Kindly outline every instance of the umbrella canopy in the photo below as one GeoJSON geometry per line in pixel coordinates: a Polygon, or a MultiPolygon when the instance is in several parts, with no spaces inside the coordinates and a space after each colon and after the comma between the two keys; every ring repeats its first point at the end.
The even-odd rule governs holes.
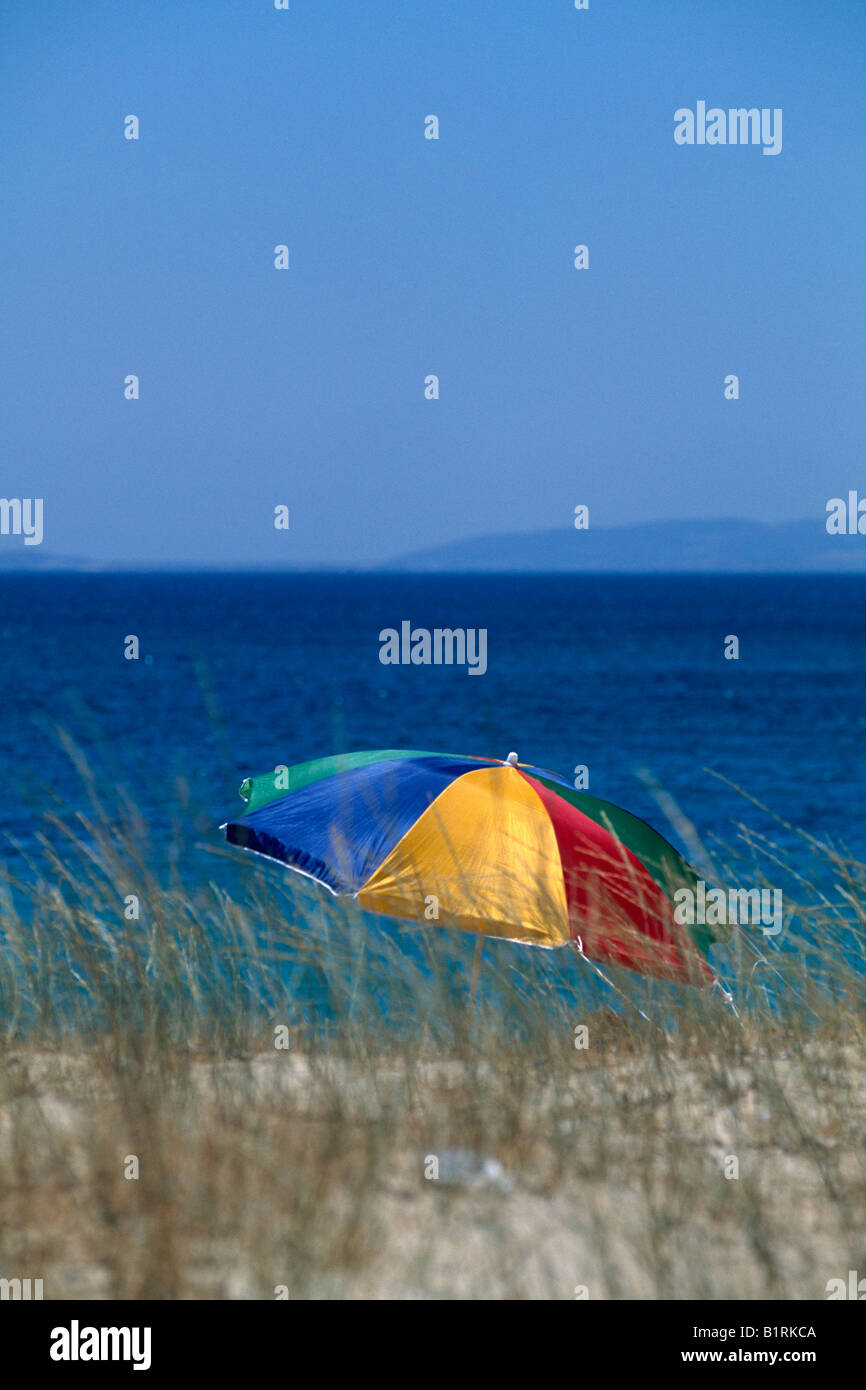
{"type": "Polygon", "coordinates": [[[324,758],[247,779],[240,788],[247,813],[223,826],[228,842],[271,858],[319,882],[333,893],[353,895],[364,909],[549,948],[576,942],[589,959],[677,981],[708,985],[715,979],[705,957],[715,937],[707,926],[684,927],[675,921],[673,895],[680,888],[696,889],[697,877],[673,847],[644,822],[616,806],[577,790],[556,774],[519,762],[515,753],[504,761],[413,750],[381,750],[324,758]]]}

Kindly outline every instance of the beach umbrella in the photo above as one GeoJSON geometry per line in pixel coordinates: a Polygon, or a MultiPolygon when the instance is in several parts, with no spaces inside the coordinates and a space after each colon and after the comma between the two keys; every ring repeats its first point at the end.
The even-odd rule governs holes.
{"type": "Polygon", "coordinates": [[[379,750],[326,757],[246,779],[240,789],[247,811],[223,826],[228,842],[278,862],[316,881],[333,894],[353,896],[362,908],[405,920],[414,920],[549,949],[574,944],[592,962],[612,964],[677,982],[712,984],[716,980],[706,958],[715,935],[707,925],[681,925],[676,918],[674,896],[681,888],[694,893],[697,877],[675,849],[644,821],[575,787],[558,775],[518,761],[515,752],[503,760],[411,750],[379,750]]]}

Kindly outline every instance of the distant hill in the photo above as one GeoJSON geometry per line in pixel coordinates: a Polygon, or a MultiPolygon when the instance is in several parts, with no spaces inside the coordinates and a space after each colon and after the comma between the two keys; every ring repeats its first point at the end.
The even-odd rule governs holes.
{"type": "Polygon", "coordinates": [[[79,572],[96,572],[119,567],[109,564],[105,565],[85,558],[55,555],[45,552],[41,546],[26,547],[22,544],[11,545],[7,548],[1,543],[4,538],[0,538],[0,573],[50,572],[58,571],[79,572]]]}
{"type": "Polygon", "coordinates": [[[866,573],[866,536],[830,536],[821,519],[775,524],[741,520],[659,521],[620,527],[591,527],[584,531],[567,528],[546,531],[485,535],[417,550],[379,563],[282,566],[264,563],[203,564],[163,561],[157,563],[110,561],[53,555],[38,547],[0,543],[0,573],[49,572],[224,572],[296,570],[300,572],[583,572],[658,573],[671,572],[866,573]]]}
{"type": "Polygon", "coordinates": [[[488,535],[414,551],[378,569],[418,572],[475,571],[570,572],[789,572],[866,573],[866,537],[829,535],[821,519],[775,524],[741,520],[660,521],[621,527],[593,527],[580,531],[573,528],[502,535],[488,535]]]}

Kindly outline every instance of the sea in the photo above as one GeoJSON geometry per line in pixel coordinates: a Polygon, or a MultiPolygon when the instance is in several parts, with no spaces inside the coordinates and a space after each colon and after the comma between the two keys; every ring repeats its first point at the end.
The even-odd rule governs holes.
{"type": "Polygon", "coordinates": [[[866,849],[866,586],[859,576],[678,576],[492,575],[8,573],[0,576],[0,765],[5,786],[0,821],[6,855],[9,836],[26,839],[39,812],[40,786],[72,805],[83,803],[77,774],[57,742],[62,729],[106,777],[138,791],[157,836],[171,834],[171,799],[177,777],[187,779],[215,820],[240,806],[236,790],[245,776],[339,751],[402,747],[503,758],[509,753],[571,779],[583,767],[590,791],[659,824],[656,786],[673,800],[701,837],[728,837],[739,823],[767,823],[756,802],[797,830],[863,854],[866,849]],[[486,671],[475,674],[468,665],[382,664],[383,630],[417,628],[486,631],[486,671]]]}
{"type": "Polygon", "coordinates": [[[169,850],[188,806],[195,806],[196,832],[183,852],[193,857],[222,842],[220,823],[243,808],[237,788],[248,775],[345,750],[409,748],[503,758],[514,750],[522,761],[550,769],[644,818],[686,852],[763,840],[794,860],[812,842],[866,860],[866,629],[863,579],[857,576],[189,573],[80,573],[0,574],[0,856],[12,874],[38,872],[40,828],[47,810],[73,821],[94,793],[108,805],[120,791],[133,799],[146,821],[151,845],[169,850]],[[469,665],[382,663],[383,633],[409,622],[412,630],[444,628],[486,632],[486,670],[473,674],[469,665]]]}

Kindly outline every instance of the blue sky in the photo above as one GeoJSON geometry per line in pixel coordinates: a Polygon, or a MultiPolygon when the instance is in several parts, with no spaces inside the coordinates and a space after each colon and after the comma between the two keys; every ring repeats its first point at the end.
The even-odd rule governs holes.
{"type": "Polygon", "coordinates": [[[49,4],[7,0],[0,23],[0,156],[5,199],[2,320],[4,468],[0,495],[44,497],[44,552],[128,561],[363,563],[475,534],[570,525],[575,503],[587,503],[598,526],[672,517],[815,518],[862,478],[864,342],[864,6],[849,0],[825,7],[800,0],[594,1],[581,13],[567,0],[445,0],[429,3],[292,0],[288,13],[263,0],[49,4]],[[774,158],[753,147],[678,147],[673,138],[675,109],[708,105],[783,108],[783,152],[774,158]],[[273,507],[290,506],[290,531],[273,530],[273,507]],[[590,270],[572,268],[575,244],[590,246],[590,270]],[[741,399],[724,400],[725,374],[739,374],[741,399]],[[291,269],[272,268],[276,244],[290,246],[291,269]],[[141,399],[124,400],[126,374],[140,376],[141,399]],[[440,376],[440,400],[424,400],[426,374],[440,376]],[[140,117],[141,139],[122,138],[126,115],[140,117]],[[424,140],[426,115],[439,116],[440,140],[424,140]]]}

